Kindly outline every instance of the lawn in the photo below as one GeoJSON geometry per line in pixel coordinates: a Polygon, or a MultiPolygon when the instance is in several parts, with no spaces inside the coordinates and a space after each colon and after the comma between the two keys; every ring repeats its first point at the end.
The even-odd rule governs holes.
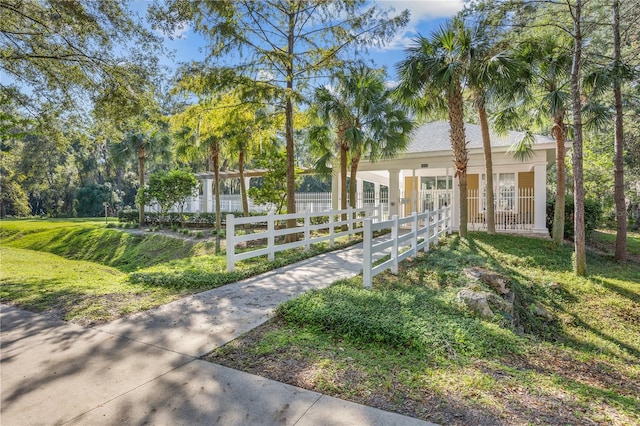
{"type": "MultiPolygon", "coordinates": [[[[589,277],[577,278],[572,274],[572,248],[537,239],[476,233],[466,241],[453,237],[437,249],[405,264],[397,277],[389,274],[376,277],[373,290],[363,290],[361,277],[338,282],[328,289],[308,293],[281,306],[276,319],[211,354],[209,360],[330,395],[444,424],[640,424],[640,264],[632,262],[623,266],[611,261],[610,256],[589,252],[589,277]],[[482,266],[508,276],[516,293],[514,319],[500,315],[488,320],[478,319],[456,301],[456,293],[470,282],[461,270],[468,266],[482,266]],[[550,322],[536,315],[532,308],[537,301],[549,309],[555,318],[550,322]]],[[[630,246],[640,242],[637,235],[630,235],[630,246]]]]}
{"type": "MultiPolygon", "coordinates": [[[[330,249],[328,243],[313,246],[311,251],[291,250],[278,253],[274,262],[268,262],[264,256],[238,262],[234,273],[227,273],[224,253],[215,256],[213,238],[196,239],[162,233],[107,228],[103,219],[35,219],[30,220],[3,220],[0,224],[0,253],[2,264],[0,271],[0,302],[13,304],[36,312],[47,312],[57,317],[84,325],[96,324],[112,320],[126,314],[152,308],[190,294],[207,290],[301,260],[330,249]]],[[[344,239],[333,247],[339,248],[356,242],[344,239]]]]}

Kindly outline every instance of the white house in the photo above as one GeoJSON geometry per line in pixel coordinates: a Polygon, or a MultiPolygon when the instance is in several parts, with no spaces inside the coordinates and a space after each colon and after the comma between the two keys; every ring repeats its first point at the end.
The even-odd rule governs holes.
{"type": "MultiPolygon", "coordinates": [[[[411,143],[407,151],[393,159],[374,162],[362,161],[359,167],[358,178],[366,176],[388,187],[388,214],[405,216],[413,212],[434,209],[446,204],[453,205],[453,230],[459,229],[459,188],[453,164],[448,122],[439,121],[423,125],[414,130],[411,143]]],[[[497,230],[548,235],[546,224],[546,168],[555,161],[555,140],[537,134],[533,148],[533,155],[526,161],[515,160],[509,151],[510,147],[525,135],[521,132],[509,132],[504,135],[491,133],[496,220],[497,230]]],[[[468,225],[470,230],[481,230],[485,228],[485,166],[480,126],[466,123],[465,128],[469,151],[468,174],[468,196],[469,204],[468,225]]],[[[339,188],[337,182],[334,186],[334,199],[339,188]]]]}
{"type": "MultiPolygon", "coordinates": [[[[373,162],[361,160],[357,176],[358,206],[383,204],[389,217],[396,214],[406,216],[415,211],[419,212],[436,209],[446,204],[453,206],[453,230],[459,229],[458,186],[453,165],[448,122],[440,121],[425,124],[414,130],[411,143],[406,151],[395,158],[373,162]],[[364,182],[369,182],[369,187],[374,191],[366,192],[364,182]]],[[[505,135],[491,134],[493,160],[496,227],[499,231],[518,232],[548,235],[546,224],[546,168],[555,161],[555,141],[547,137],[536,135],[532,155],[527,161],[520,161],[513,158],[508,149],[523,137],[523,132],[509,132],[505,135]]],[[[472,124],[465,124],[469,152],[468,175],[468,197],[469,203],[468,226],[470,230],[485,230],[485,166],[480,127],[472,124]]],[[[297,211],[321,211],[339,208],[340,193],[339,170],[334,170],[331,193],[311,194],[296,194],[297,211]]],[[[213,211],[213,173],[204,173],[199,175],[201,193],[187,204],[185,211],[191,212],[213,211]]],[[[241,205],[239,195],[224,195],[222,209],[226,211],[239,210],[241,205]]],[[[247,171],[245,179],[248,188],[250,178],[262,175],[257,171],[247,171]]],[[[265,211],[265,206],[255,206],[250,202],[250,211],[265,211]]],[[[222,178],[237,178],[237,173],[225,172],[222,178]]]]}

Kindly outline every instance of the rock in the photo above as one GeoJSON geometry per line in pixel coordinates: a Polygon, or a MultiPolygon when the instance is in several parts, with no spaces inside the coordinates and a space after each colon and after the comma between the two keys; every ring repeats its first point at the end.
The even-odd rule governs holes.
{"type": "Polygon", "coordinates": [[[504,296],[504,298],[499,296],[492,293],[489,293],[487,300],[493,308],[508,313],[510,317],[514,315],[514,294],[510,293],[504,296]]]}
{"type": "Polygon", "coordinates": [[[457,300],[465,305],[474,312],[485,318],[491,318],[494,314],[489,305],[488,299],[492,294],[488,292],[480,291],[473,289],[470,286],[459,291],[457,295],[457,300]]]}
{"type": "Polygon", "coordinates": [[[550,282],[548,285],[549,288],[553,290],[554,290],[558,289],[562,287],[562,284],[558,282],[550,282]]]}
{"type": "Polygon", "coordinates": [[[552,321],[554,318],[553,314],[542,305],[538,302],[535,302],[531,307],[533,313],[538,316],[543,318],[548,321],[552,321]]]}
{"type": "Polygon", "coordinates": [[[504,295],[510,292],[510,279],[507,277],[480,267],[472,267],[463,269],[466,276],[473,279],[484,283],[500,294],[504,295]]]}

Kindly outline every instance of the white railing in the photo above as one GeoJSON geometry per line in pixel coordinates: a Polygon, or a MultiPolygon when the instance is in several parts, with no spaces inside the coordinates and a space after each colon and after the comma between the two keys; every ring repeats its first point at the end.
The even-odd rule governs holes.
{"type": "MultiPolygon", "coordinates": [[[[534,192],[532,188],[521,188],[516,192],[515,188],[508,191],[502,191],[496,194],[494,205],[495,213],[495,222],[496,230],[503,231],[529,231],[533,229],[534,225],[534,207],[535,203],[534,192]]],[[[478,190],[469,190],[467,199],[468,203],[468,225],[470,230],[486,230],[486,214],[484,194],[481,195],[478,190]]]]}
{"type": "Polygon", "coordinates": [[[306,251],[310,249],[310,245],[328,240],[332,246],[336,238],[355,234],[361,232],[365,218],[377,221],[381,220],[382,208],[378,206],[355,209],[337,210],[321,212],[308,212],[291,214],[258,216],[237,218],[230,214],[226,218],[226,253],[227,271],[232,272],[235,267],[235,263],[242,260],[266,255],[269,261],[274,260],[276,252],[304,246],[306,251]],[[254,242],[265,246],[257,249],[240,252],[236,252],[236,244],[254,242]],[[237,233],[237,227],[248,225],[262,231],[241,235],[237,233]],[[293,234],[303,234],[305,238],[292,242],[287,242],[285,237],[293,234]],[[286,221],[291,219],[296,220],[298,226],[291,228],[284,228],[286,221]],[[341,230],[344,225],[347,230],[341,230]]]}
{"type": "Polygon", "coordinates": [[[418,214],[414,212],[411,216],[400,219],[395,214],[391,220],[374,223],[370,218],[364,219],[363,244],[364,249],[363,262],[363,284],[365,288],[371,288],[373,277],[390,268],[393,274],[398,274],[398,263],[410,256],[416,256],[419,250],[429,251],[431,244],[436,243],[443,233],[451,234],[451,207],[447,206],[435,211],[418,214]],[[391,229],[391,238],[382,242],[374,243],[373,232],[391,229]],[[373,267],[374,258],[381,253],[390,254],[389,259],[373,267]],[[401,226],[411,224],[411,230],[406,233],[400,233],[401,226]]]}

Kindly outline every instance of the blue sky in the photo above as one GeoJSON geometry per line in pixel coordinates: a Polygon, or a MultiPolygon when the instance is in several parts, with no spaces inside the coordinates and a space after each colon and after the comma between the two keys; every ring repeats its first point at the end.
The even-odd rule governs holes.
{"type": "MultiPolygon", "coordinates": [[[[408,25],[400,32],[384,48],[369,48],[368,56],[378,65],[386,67],[391,81],[395,80],[395,64],[403,58],[404,50],[418,33],[427,35],[450,17],[462,9],[466,0],[376,0],[377,4],[384,8],[394,8],[397,13],[407,8],[411,13],[411,19],[408,25]]],[[[173,41],[165,36],[165,46],[174,52],[175,58],[163,58],[162,63],[173,69],[181,62],[189,62],[193,60],[201,60],[205,57],[202,51],[205,46],[205,42],[199,35],[194,33],[191,28],[187,26],[173,36],[177,36],[173,41]]],[[[150,4],[149,0],[134,2],[133,7],[142,17],[145,13],[146,6],[150,4]]]]}

